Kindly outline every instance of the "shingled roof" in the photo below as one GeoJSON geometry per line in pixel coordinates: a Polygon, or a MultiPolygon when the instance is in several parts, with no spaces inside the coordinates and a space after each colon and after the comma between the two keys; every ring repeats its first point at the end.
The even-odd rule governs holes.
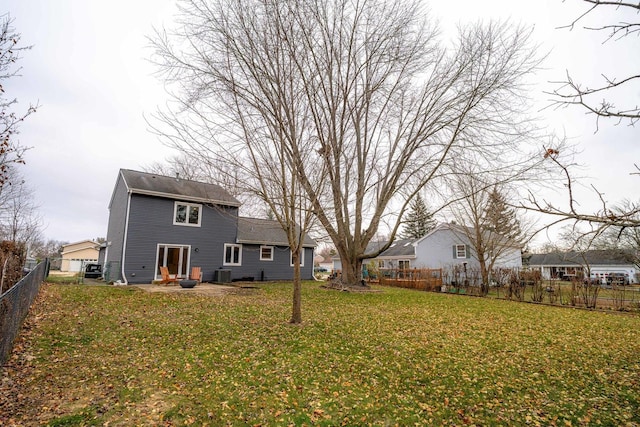
{"type": "Polygon", "coordinates": [[[413,244],[416,239],[401,239],[396,241],[387,249],[378,256],[378,258],[389,258],[406,257],[411,258],[415,257],[415,247],[413,244]]]}
{"type": "MultiPolygon", "coordinates": [[[[237,243],[273,245],[289,246],[287,236],[279,222],[273,220],[239,217],[238,224],[237,243]]],[[[309,247],[313,247],[317,246],[316,242],[306,234],[302,246],[309,247]]]]}
{"type": "Polygon", "coordinates": [[[125,169],[121,169],[120,173],[128,190],[133,193],[142,194],[188,201],[192,201],[206,203],[212,203],[229,206],[240,206],[240,202],[220,186],[215,184],[206,183],[184,179],[177,177],[171,177],[125,169]]]}
{"type": "Polygon", "coordinates": [[[626,265],[633,264],[633,253],[629,251],[611,250],[592,250],[581,253],[573,251],[565,252],[557,252],[542,254],[531,254],[528,264],[532,266],[562,266],[581,265],[587,263],[591,265],[626,265]]]}

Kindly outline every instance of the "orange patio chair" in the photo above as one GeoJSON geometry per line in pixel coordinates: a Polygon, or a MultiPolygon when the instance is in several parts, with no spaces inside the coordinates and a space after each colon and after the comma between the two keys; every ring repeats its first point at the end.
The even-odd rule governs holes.
{"type": "Polygon", "coordinates": [[[192,267],[190,277],[191,280],[196,280],[199,284],[202,280],[202,276],[201,267],[192,267]]]}
{"type": "Polygon", "coordinates": [[[161,284],[177,283],[180,280],[177,278],[177,274],[172,277],[169,272],[167,267],[160,267],[161,277],[162,275],[161,284]]]}

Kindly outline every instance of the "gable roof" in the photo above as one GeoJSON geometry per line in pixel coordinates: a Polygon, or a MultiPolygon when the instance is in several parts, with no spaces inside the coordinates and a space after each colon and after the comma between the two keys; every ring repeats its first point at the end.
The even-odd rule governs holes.
{"type": "MultiPolygon", "coordinates": [[[[475,228],[457,224],[455,223],[440,223],[431,231],[424,236],[414,242],[416,246],[430,236],[439,231],[448,230],[457,235],[467,237],[475,233],[475,228]]],[[[496,244],[497,243],[506,248],[507,247],[523,249],[524,245],[509,239],[509,238],[496,233],[493,237],[491,237],[490,231],[484,231],[487,238],[497,238],[496,244]]]]}
{"type": "Polygon", "coordinates": [[[609,250],[591,250],[584,253],[574,251],[564,252],[557,252],[542,254],[531,254],[528,264],[531,266],[561,266],[568,265],[572,266],[585,264],[585,259],[587,264],[594,265],[628,265],[633,264],[633,254],[631,251],[609,250]]]}
{"type": "MultiPolygon", "coordinates": [[[[270,245],[289,246],[287,235],[278,221],[263,219],[243,217],[239,217],[238,222],[237,243],[270,245]]],[[[303,247],[317,247],[316,242],[307,235],[304,236],[303,247]]]]}
{"type": "Polygon", "coordinates": [[[120,174],[126,186],[128,192],[133,193],[168,198],[172,199],[230,206],[240,206],[240,202],[236,199],[219,185],[184,179],[177,177],[171,177],[150,173],[136,171],[125,169],[121,169],[120,174]]]}
{"type": "Polygon", "coordinates": [[[414,239],[401,239],[393,242],[391,246],[380,254],[377,258],[415,258],[415,250],[414,239]]]}
{"type": "Polygon", "coordinates": [[[74,252],[82,251],[88,249],[93,249],[98,250],[101,244],[91,240],[85,240],[63,245],[62,246],[62,255],[74,252]]]}

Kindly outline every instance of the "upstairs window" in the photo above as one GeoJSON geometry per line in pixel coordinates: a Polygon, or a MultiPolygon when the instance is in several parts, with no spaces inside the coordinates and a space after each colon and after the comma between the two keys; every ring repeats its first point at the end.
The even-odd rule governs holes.
{"type": "Polygon", "coordinates": [[[181,202],[175,202],[174,209],[174,225],[180,225],[189,226],[200,227],[201,221],[202,205],[198,204],[194,204],[181,202]]]}
{"type": "Polygon", "coordinates": [[[223,265],[228,266],[240,266],[242,262],[242,246],[235,244],[224,244],[224,256],[223,265]]]}
{"type": "Polygon", "coordinates": [[[454,258],[458,259],[462,259],[469,258],[468,247],[468,246],[463,244],[461,245],[455,245],[454,248],[454,258]]]}

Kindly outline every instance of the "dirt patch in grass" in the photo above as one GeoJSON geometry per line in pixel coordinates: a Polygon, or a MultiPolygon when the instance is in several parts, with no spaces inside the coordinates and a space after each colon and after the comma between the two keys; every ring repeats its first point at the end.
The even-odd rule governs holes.
{"type": "Polygon", "coordinates": [[[201,283],[192,288],[183,288],[178,285],[160,285],[148,284],[132,285],[133,287],[152,293],[165,293],[189,295],[214,296],[222,296],[230,294],[236,294],[239,292],[246,292],[249,290],[240,287],[205,283],[201,283]]]}

